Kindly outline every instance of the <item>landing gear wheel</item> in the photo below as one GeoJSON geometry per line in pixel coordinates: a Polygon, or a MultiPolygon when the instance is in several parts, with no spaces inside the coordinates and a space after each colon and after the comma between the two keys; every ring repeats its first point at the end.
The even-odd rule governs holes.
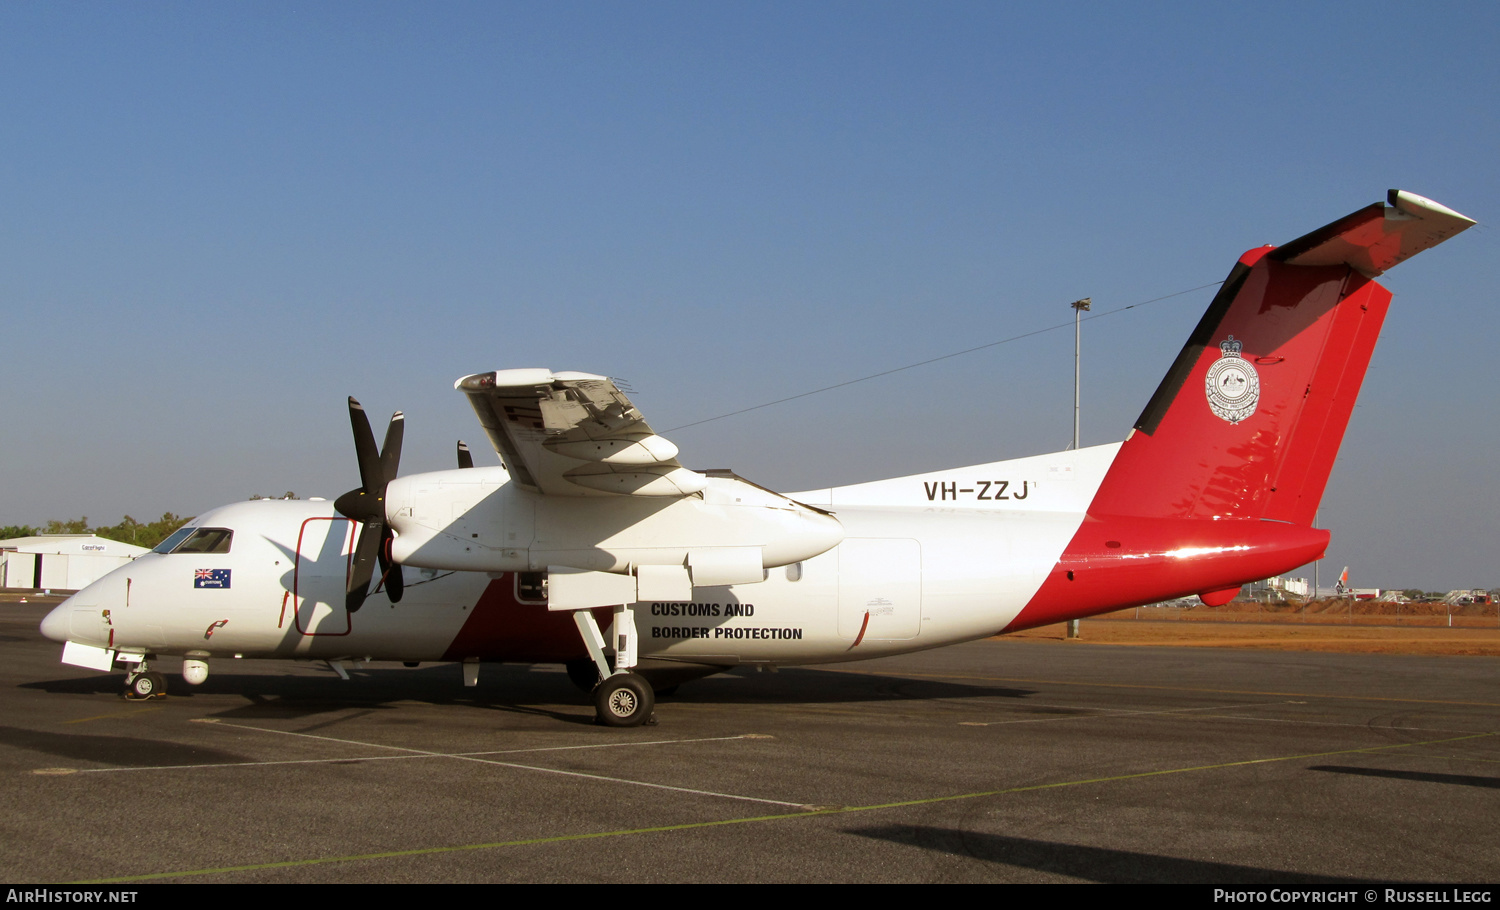
{"type": "Polygon", "coordinates": [[[600,682],[599,672],[592,659],[585,658],[576,660],[566,661],[565,667],[569,680],[581,691],[588,693],[593,692],[600,682]]]}
{"type": "Polygon", "coordinates": [[[164,697],[166,692],[166,683],[164,675],[155,671],[148,671],[134,676],[127,681],[127,697],[136,700],[143,700],[155,697],[164,697]]]}
{"type": "Polygon", "coordinates": [[[645,724],[652,721],[655,697],[651,687],[640,675],[633,673],[620,673],[612,676],[601,682],[595,690],[595,703],[598,720],[603,726],[628,727],[645,724]]]}

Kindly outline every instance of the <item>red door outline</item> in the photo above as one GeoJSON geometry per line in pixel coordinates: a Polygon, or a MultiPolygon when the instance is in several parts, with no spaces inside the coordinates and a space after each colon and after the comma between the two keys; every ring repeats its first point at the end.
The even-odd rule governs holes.
{"type": "MultiPolygon", "coordinates": [[[[353,533],[355,521],[339,516],[315,517],[304,520],[299,530],[294,570],[293,587],[291,593],[294,623],[299,633],[308,637],[325,636],[348,636],[352,630],[352,616],[344,610],[345,626],[343,630],[326,632],[312,631],[303,628],[301,609],[304,602],[300,590],[303,555],[303,543],[309,524],[320,521],[335,522],[342,522],[346,525],[344,540],[341,549],[345,564],[344,576],[346,589],[351,568],[355,537],[353,533]]],[[[335,532],[335,528],[329,527],[329,537],[335,532]]],[[[283,605],[284,610],[286,598],[284,596],[283,605]]]]}

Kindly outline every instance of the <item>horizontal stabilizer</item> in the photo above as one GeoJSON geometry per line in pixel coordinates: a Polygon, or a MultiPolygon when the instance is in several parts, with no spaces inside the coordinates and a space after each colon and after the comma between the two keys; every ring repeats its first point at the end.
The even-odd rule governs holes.
{"type": "Polygon", "coordinates": [[[1271,258],[1293,265],[1314,266],[1348,265],[1368,277],[1376,277],[1403,261],[1450,238],[1474,225],[1475,221],[1421,196],[1393,189],[1388,191],[1388,205],[1376,203],[1280,247],[1270,254],[1271,258]]]}

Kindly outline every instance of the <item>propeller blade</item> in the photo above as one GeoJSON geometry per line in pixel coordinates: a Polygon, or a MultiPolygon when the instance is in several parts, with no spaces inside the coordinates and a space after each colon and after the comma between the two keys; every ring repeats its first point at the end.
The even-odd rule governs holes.
{"type": "Polygon", "coordinates": [[[382,447],[377,451],[367,415],[360,403],[351,396],[348,402],[362,485],[338,497],[334,505],[339,514],[362,523],[349,571],[346,593],[346,609],[351,613],[360,609],[368,595],[377,561],[382,572],[381,581],[392,603],[400,601],[404,588],[400,567],[390,559],[390,545],[394,535],[386,521],[384,498],[387,486],[398,474],[404,434],[404,414],[397,410],[390,419],[382,447]]]}
{"type": "Polygon", "coordinates": [[[389,526],[383,526],[380,547],[378,553],[386,595],[392,604],[398,603],[402,598],[404,590],[404,582],[401,567],[390,558],[391,544],[394,536],[389,526]]]}
{"type": "Polygon", "coordinates": [[[380,462],[383,476],[381,482],[381,495],[383,499],[384,486],[397,476],[404,433],[404,414],[400,411],[395,411],[390,421],[380,455],[380,462]]]}
{"type": "Polygon", "coordinates": [[[367,596],[369,587],[379,550],[382,523],[378,521],[366,521],[361,529],[350,569],[346,594],[346,609],[351,613],[359,610],[367,596]]]}
{"type": "Polygon", "coordinates": [[[457,444],[457,457],[458,465],[460,469],[470,468],[474,467],[473,458],[468,446],[460,439],[457,444]]]}
{"type": "Polygon", "coordinates": [[[348,401],[351,424],[354,435],[362,488],[366,493],[376,496],[381,494],[388,478],[384,476],[380,453],[376,448],[370,424],[363,408],[358,401],[351,396],[348,401]]]}

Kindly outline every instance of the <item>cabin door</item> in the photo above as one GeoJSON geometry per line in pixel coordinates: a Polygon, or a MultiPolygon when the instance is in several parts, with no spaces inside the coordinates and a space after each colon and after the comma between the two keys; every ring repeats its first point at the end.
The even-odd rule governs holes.
{"type": "Polygon", "coordinates": [[[296,564],[293,575],[292,598],[296,605],[295,616],[297,630],[304,635],[347,635],[350,630],[350,618],[345,606],[346,591],[358,525],[349,519],[338,517],[322,518],[305,519],[299,533],[296,564]]]}

